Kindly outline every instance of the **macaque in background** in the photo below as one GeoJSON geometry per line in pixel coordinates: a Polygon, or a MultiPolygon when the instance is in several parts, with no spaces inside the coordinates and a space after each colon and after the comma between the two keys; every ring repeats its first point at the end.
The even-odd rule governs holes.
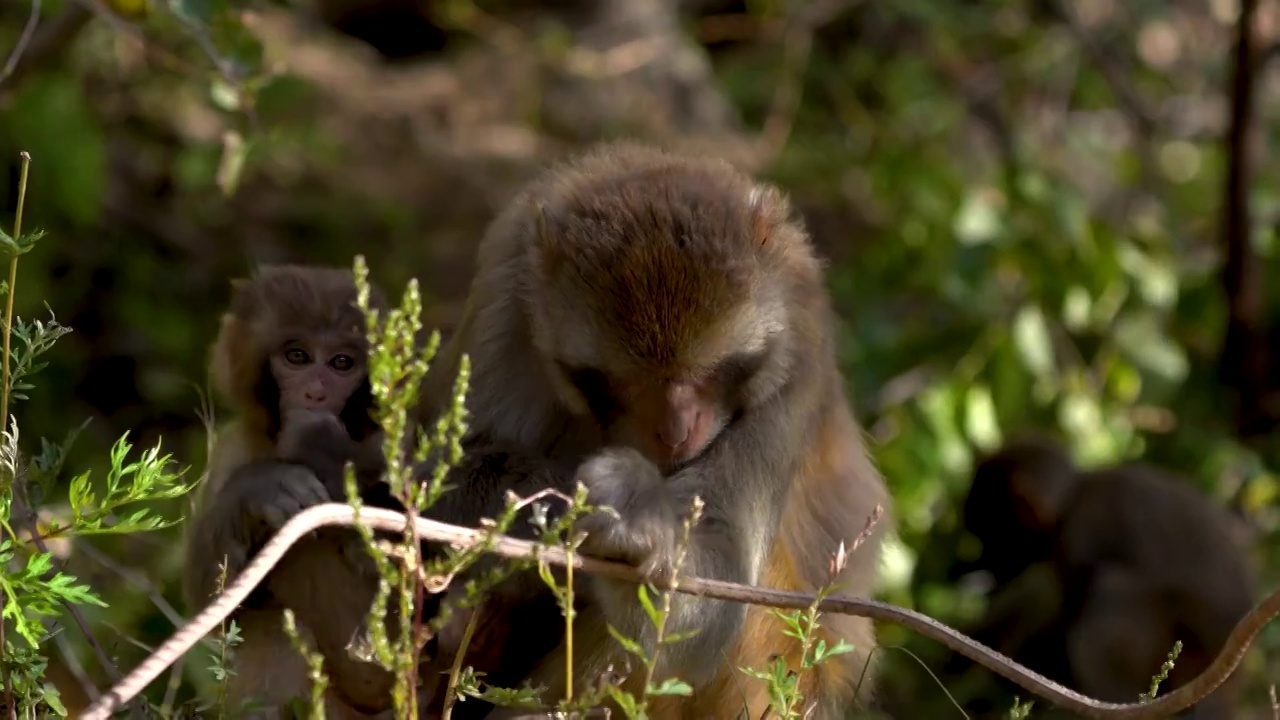
{"type": "MultiPolygon", "coordinates": [[[[705,503],[681,572],[701,577],[810,593],[829,583],[830,556],[859,537],[878,504],[888,511],[889,493],[868,457],[836,363],[832,309],[810,240],[779,190],[752,180],[724,163],[620,143],[599,148],[547,172],[511,203],[490,226],[478,249],[478,269],[460,326],[428,376],[420,421],[430,424],[446,406],[462,353],[470,355],[469,448],[495,443],[574,468],[560,482],[586,484],[591,504],[616,508],[620,519],[601,513],[586,517],[583,553],[631,563],[652,578],[670,573],[681,528],[695,494],[705,503]]],[[[697,632],[696,638],[664,646],[656,678],[677,676],[693,686],[692,698],[651,698],[650,714],[662,718],[759,718],[768,704],[767,687],[737,668],[770,668],[776,656],[798,669],[800,645],[765,608],[676,595],[667,633],[697,632]]],[[[628,657],[606,630],[606,623],[653,650],[654,632],[637,599],[637,585],[601,577],[581,578],[584,605],[574,628],[575,688],[594,681],[610,666],[622,670],[628,657]]],[[[819,633],[829,646],[842,639],[856,648],[806,673],[800,685],[813,719],[838,718],[870,689],[862,674],[876,643],[867,618],[826,615],[819,633]]],[[[837,578],[841,593],[867,597],[877,580],[881,538],[891,525],[886,513],[837,578]]],[[[550,703],[563,696],[564,648],[558,646],[539,660],[527,680],[550,688],[542,697],[550,703]]],[[[519,626],[510,628],[507,655],[528,661],[519,626]]],[[[642,673],[632,673],[625,687],[638,692],[642,673]]],[[[462,475],[453,496],[472,492],[462,475]]],[[[501,673],[506,661],[476,670],[501,673]]],[[[509,483],[528,487],[518,473],[509,483]]],[[[542,623],[560,625],[557,614],[542,623]]]]}
{"type": "MultiPolygon", "coordinates": [[[[373,403],[368,380],[364,316],[358,307],[351,270],[284,265],[261,267],[250,279],[233,281],[231,305],[212,350],[211,370],[214,386],[233,410],[234,420],[219,433],[193,521],[188,525],[185,594],[192,610],[203,607],[217,591],[221,563],[230,583],[267,540],[296,513],[316,503],[347,501],[342,479],[345,463],[353,462],[367,503],[399,509],[381,481],[383,436],[372,416],[373,403]]],[[[345,528],[328,528],[296,546],[235,615],[245,641],[235,649],[235,675],[229,680],[232,707],[249,697],[267,706],[271,718],[290,697],[310,697],[306,665],[282,630],[282,608],[293,609],[304,640],[324,654],[331,685],[326,699],[329,718],[367,718],[391,706],[391,675],[376,665],[352,659],[344,648],[362,629],[377,586],[377,573],[356,532],[345,528]]],[[[372,307],[385,305],[382,295],[374,289],[369,300],[372,307]]]]}
{"type": "MultiPolygon", "coordinates": [[[[1183,649],[1161,693],[1177,688],[1203,671],[1221,649],[1232,628],[1252,607],[1255,579],[1250,563],[1240,548],[1231,516],[1181,479],[1144,464],[1133,463],[1092,471],[1080,471],[1062,446],[1045,438],[1029,438],[1010,443],[979,463],[963,511],[963,527],[983,544],[980,557],[951,571],[953,579],[979,569],[992,575],[993,588],[987,613],[972,631],[974,638],[1089,696],[1115,702],[1134,702],[1148,687],[1177,640],[1183,649]]],[[[1235,690],[1230,683],[1178,717],[1207,719],[1230,718],[1235,690]]]]}

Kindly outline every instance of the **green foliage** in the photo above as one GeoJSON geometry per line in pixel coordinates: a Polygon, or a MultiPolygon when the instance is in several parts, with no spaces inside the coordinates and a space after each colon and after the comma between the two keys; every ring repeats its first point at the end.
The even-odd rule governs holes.
{"type": "MultiPolygon", "coordinates": [[[[125,460],[132,447],[125,434],[117,441],[110,452],[111,468],[107,476],[105,496],[99,501],[91,489],[88,472],[78,475],[71,481],[70,498],[75,524],[70,531],[80,535],[115,533],[128,533],[161,529],[178,523],[182,519],[165,520],[146,508],[135,509],[127,516],[116,515],[126,506],[138,503],[180,497],[194,488],[195,483],[182,483],[181,479],[185,471],[171,471],[170,466],[171,455],[159,456],[159,445],[145,450],[139,460],[125,465],[125,460]]],[[[54,532],[61,532],[62,528],[54,528],[54,532]]]]}
{"type": "MultiPolygon", "coordinates": [[[[56,571],[51,574],[53,557],[47,552],[27,555],[25,566],[16,572],[11,572],[0,578],[0,588],[8,599],[4,606],[3,617],[12,622],[20,635],[34,648],[40,645],[45,630],[43,622],[57,615],[59,603],[106,605],[85,584],[77,584],[75,578],[56,571]]],[[[0,562],[10,567],[17,555],[13,541],[7,540],[0,542],[0,562]]]]}
{"type": "Polygon", "coordinates": [[[44,678],[48,660],[34,646],[30,648],[5,641],[4,656],[0,663],[0,670],[12,685],[13,696],[21,710],[20,718],[66,717],[68,713],[62,702],[58,689],[44,678]]]}
{"type": "Polygon", "coordinates": [[[830,583],[818,591],[814,600],[807,609],[787,612],[771,608],[770,614],[780,620],[784,627],[783,634],[796,640],[800,649],[800,666],[797,670],[789,667],[785,657],[779,656],[767,669],[744,667],[739,669],[750,677],[766,683],[770,700],[770,709],[782,720],[798,720],[805,716],[803,693],[800,689],[800,681],[805,672],[810,671],[834,657],[852,652],[856,648],[841,639],[833,647],[815,635],[820,626],[818,609],[822,601],[838,589],[837,580],[847,563],[848,557],[843,542],[832,557],[830,583]]]}
{"type": "Polygon", "coordinates": [[[39,359],[70,331],[51,318],[49,324],[13,319],[13,306],[18,259],[33,250],[43,232],[20,233],[30,158],[24,154],[14,234],[0,237],[0,248],[9,259],[9,280],[6,284],[3,369],[5,381],[0,388],[0,415],[6,427],[0,439],[0,523],[5,533],[0,542],[0,566],[7,569],[0,576],[0,615],[30,647],[18,647],[8,638],[0,638],[6,651],[2,670],[5,706],[66,716],[58,691],[41,680],[47,662],[40,651],[49,636],[46,623],[60,614],[59,608],[87,605],[108,606],[90,587],[55,566],[53,555],[46,549],[45,541],[54,537],[123,534],[159,529],[173,524],[146,508],[137,508],[124,518],[116,515],[128,505],[180,497],[193,487],[180,482],[182,473],[169,470],[170,455],[159,456],[159,446],[144,452],[138,461],[125,462],[132,447],[123,436],[112,449],[105,495],[100,503],[91,488],[87,471],[76,477],[69,486],[73,517],[70,526],[38,522],[30,503],[60,469],[68,447],[79,432],[73,429],[64,445],[54,445],[42,439],[42,450],[28,473],[28,463],[19,446],[19,432],[16,418],[8,413],[12,400],[27,399],[26,392],[35,386],[28,380],[46,366],[39,359]],[[16,526],[30,531],[24,540],[15,530],[16,526]]]}

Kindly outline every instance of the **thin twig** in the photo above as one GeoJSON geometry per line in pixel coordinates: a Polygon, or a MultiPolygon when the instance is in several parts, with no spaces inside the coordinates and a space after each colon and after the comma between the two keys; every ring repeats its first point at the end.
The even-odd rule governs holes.
{"type": "Polygon", "coordinates": [[[82,543],[77,546],[76,550],[86,556],[91,560],[124,579],[127,583],[146,594],[153,604],[175,627],[179,627],[187,621],[139,571],[121,564],[88,543],[82,543]]]}
{"type": "MultiPolygon", "coordinates": [[[[1051,680],[924,614],[870,599],[829,596],[818,602],[820,612],[859,616],[895,623],[937,642],[1060,707],[1091,718],[1163,718],[1195,704],[1219,687],[1236,669],[1254,638],[1268,622],[1280,614],[1280,590],[1275,590],[1239,621],[1212,664],[1193,680],[1157,699],[1136,703],[1114,703],[1095,700],[1051,680]]],[[[82,715],[83,720],[106,720],[116,708],[139,693],[177,659],[228,617],[267,576],[295,542],[325,526],[351,526],[357,523],[353,507],[344,504],[328,503],[307,508],[284,525],[238,576],[216,598],[82,715]]],[[[416,517],[416,534],[423,539],[464,547],[480,546],[507,558],[539,558],[563,567],[570,562],[566,552],[559,548],[416,517]]],[[[686,576],[675,590],[684,594],[777,608],[806,609],[816,602],[815,594],[769,589],[686,576]]],[[[571,564],[578,570],[638,584],[648,582],[662,590],[671,589],[669,581],[645,579],[632,565],[574,555],[571,564]]],[[[406,518],[402,513],[376,508],[361,508],[358,521],[375,531],[404,533],[406,518]]]]}
{"type": "Polygon", "coordinates": [[[452,664],[447,681],[447,689],[444,697],[441,720],[451,720],[451,713],[456,701],[456,690],[458,681],[462,668],[462,664],[471,641],[480,616],[479,608],[473,608],[471,615],[464,629],[464,633],[452,664]]]}
{"type": "Polygon", "coordinates": [[[88,676],[82,664],[76,656],[74,650],[64,633],[59,632],[53,635],[54,642],[58,649],[68,673],[76,680],[91,701],[100,697],[101,692],[88,676]]]}
{"type": "Polygon", "coordinates": [[[1130,84],[1129,78],[1133,73],[1127,62],[1120,60],[1110,53],[1109,49],[1096,41],[1081,24],[1072,4],[1059,0],[1048,4],[1047,8],[1064,22],[1081,47],[1097,67],[1118,103],[1132,121],[1141,137],[1147,137],[1157,130],[1159,123],[1158,115],[1150,109],[1149,104],[1139,91],[1130,84]]]}
{"type": "Polygon", "coordinates": [[[65,4],[60,13],[50,20],[42,23],[40,28],[24,52],[22,59],[5,78],[0,79],[0,86],[11,88],[26,74],[40,67],[47,61],[64,56],[65,49],[79,34],[93,16],[89,9],[75,2],[70,2],[65,4]]]}
{"type": "Polygon", "coordinates": [[[788,20],[782,33],[783,56],[779,79],[759,139],[759,160],[770,163],[783,150],[790,135],[803,95],[804,79],[811,55],[815,32],[861,2],[861,0],[828,0],[804,5],[788,20]]]}
{"type": "MultiPolygon", "coordinates": [[[[62,599],[63,606],[69,613],[91,648],[98,662],[113,683],[118,683],[122,680],[119,672],[101,644],[91,630],[83,613],[75,603],[62,599]]],[[[40,535],[36,518],[33,512],[28,510],[26,524],[33,542],[40,553],[49,554],[48,547],[40,535]]],[[[60,570],[52,568],[46,576],[50,577],[60,570]]]]}
{"type": "Polygon", "coordinates": [[[175,662],[172,667],[167,688],[161,704],[162,717],[170,717],[178,693],[181,687],[186,660],[185,656],[175,662]]]}
{"type": "Polygon", "coordinates": [[[30,14],[22,33],[0,72],[0,85],[4,82],[14,71],[35,34],[40,19],[42,0],[32,0],[30,14]]]}

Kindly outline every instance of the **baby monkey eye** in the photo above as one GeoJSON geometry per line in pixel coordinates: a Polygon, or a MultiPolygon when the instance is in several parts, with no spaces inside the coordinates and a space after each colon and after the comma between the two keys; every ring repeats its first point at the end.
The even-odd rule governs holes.
{"type": "Polygon", "coordinates": [[[285,353],[285,360],[291,364],[298,365],[309,363],[310,358],[307,352],[299,348],[289,348],[285,353]]]}
{"type": "Polygon", "coordinates": [[[329,365],[334,369],[341,372],[350,371],[355,365],[355,361],[352,356],[344,354],[339,354],[330,359],[329,365]]]}

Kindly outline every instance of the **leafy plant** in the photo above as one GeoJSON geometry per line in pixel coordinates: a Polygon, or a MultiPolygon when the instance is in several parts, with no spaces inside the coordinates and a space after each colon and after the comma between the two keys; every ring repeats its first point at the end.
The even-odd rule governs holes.
{"type": "MultiPolygon", "coordinates": [[[[0,525],[5,533],[0,543],[0,562],[6,570],[0,577],[0,616],[11,624],[24,645],[6,637],[0,625],[0,642],[6,650],[2,666],[4,707],[20,709],[25,717],[67,714],[55,689],[41,680],[48,660],[40,653],[50,636],[47,624],[65,608],[107,605],[91,588],[60,569],[45,544],[48,539],[107,534],[125,534],[162,528],[175,524],[136,504],[182,496],[194,486],[181,481],[184,471],[171,469],[169,455],[160,455],[159,445],[143,452],[138,460],[129,461],[132,445],[122,436],[112,449],[105,493],[99,501],[86,471],[73,479],[70,486],[71,522],[66,527],[53,522],[36,522],[36,504],[52,483],[78,430],[69,433],[66,443],[57,445],[44,441],[34,463],[29,463],[19,447],[19,425],[10,412],[11,402],[27,399],[27,392],[35,388],[29,379],[46,366],[39,359],[71,330],[51,319],[48,323],[15,321],[13,310],[19,258],[33,250],[44,234],[39,230],[25,234],[21,231],[31,157],[23,152],[13,235],[0,231],[0,248],[9,259],[3,331],[3,380],[0,384],[0,416],[6,428],[0,438],[0,525]]],[[[78,622],[82,633],[91,630],[78,622]]]]}

